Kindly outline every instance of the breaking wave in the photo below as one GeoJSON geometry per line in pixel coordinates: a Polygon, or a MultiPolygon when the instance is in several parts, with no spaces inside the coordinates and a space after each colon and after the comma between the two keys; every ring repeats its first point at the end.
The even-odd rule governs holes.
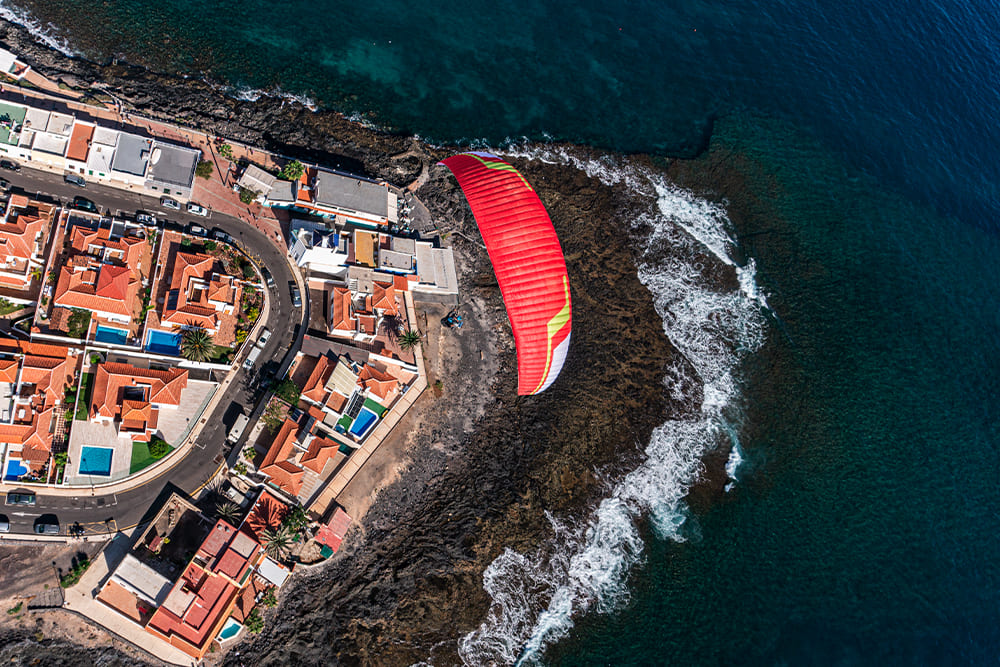
{"type": "Polygon", "coordinates": [[[12,6],[4,0],[0,0],[0,18],[23,27],[31,33],[41,43],[70,57],[78,57],[83,54],[72,48],[67,40],[58,36],[55,26],[50,24],[44,25],[24,9],[12,6]]]}
{"type": "Polygon", "coordinates": [[[548,646],[568,634],[576,617],[587,612],[609,613],[628,600],[628,575],[644,555],[639,520],[648,521],[661,539],[683,541],[694,531],[686,525],[685,494],[700,473],[702,455],[726,443],[731,449],[726,471],[733,481],[742,458],[736,434],[739,426],[739,394],[736,373],[743,357],[759,348],[765,340],[765,298],[756,285],[753,261],[740,266],[733,258],[735,245],[728,231],[729,221],[722,208],[677,187],[651,171],[609,157],[585,158],[558,147],[523,149],[514,146],[502,153],[573,166],[608,185],[625,184],[649,205],[633,223],[642,244],[638,270],[640,281],[649,289],[667,337],[690,365],[669,367],[664,379],[665,390],[677,399],[689,396],[693,383],[702,386],[703,400],[698,414],[669,420],[654,430],[640,466],[610,484],[610,492],[587,517],[578,518],[548,517],[554,535],[535,553],[523,554],[508,548],[484,571],[484,587],[493,602],[481,626],[459,640],[459,653],[466,664],[536,664],[548,646]],[[727,292],[708,282],[703,273],[706,252],[737,271],[739,287],[727,292]]]}

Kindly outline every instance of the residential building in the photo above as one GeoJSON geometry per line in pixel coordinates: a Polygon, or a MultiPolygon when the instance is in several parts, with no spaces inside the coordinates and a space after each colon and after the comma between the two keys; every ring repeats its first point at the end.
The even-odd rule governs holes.
{"type": "Polygon", "coordinates": [[[194,182],[197,165],[202,157],[201,150],[170,144],[156,139],[152,145],[145,187],[152,190],[161,192],[166,195],[175,196],[185,199],[190,198],[194,182]]]}
{"type": "Polygon", "coordinates": [[[261,544],[244,532],[238,530],[223,520],[218,520],[162,603],[153,613],[146,626],[147,631],[199,660],[206,654],[235,605],[242,589],[250,583],[252,572],[265,559],[261,544]]]}
{"type": "Polygon", "coordinates": [[[183,390],[188,386],[188,371],[180,368],[165,370],[138,367],[125,363],[99,363],[94,373],[92,400],[88,410],[91,421],[113,424],[119,436],[127,436],[133,441],[147,442],[157,433],[160,412],[164,410],[176,410],[180,404],[183,390]]]}
{"type": "Polygon", "coordinates": [[[237,184],[240,188],[244,188],[256,193],[262,198],[266,199],[274,187],[277,179],[274,175],[266,171],[255,165],[252,164],[247,166],[239,179],[237,184]]]}
{"type": "Polygon", "coordinates": [[[169,292],[159,315],[159,328],[166,330],[180,328],[201,327],[214,336],[218,334],[225,317],[234,318],[242,296],[242,283],[235,278],[225,273],[218,259],[208,254],[182,251],[178,246],[174,249],[171,267],[169,292]]]}
{"type": "Polygon", "coordinates": [[[66,389],[76,385],[75,381],[79,359],[68,347],[27,342],[11,339],[0,339],[0,448],[6,449],[4,476],[5,481],[16,481],[19,476],[41,474],[49,461],[52,451],[53,433],[58,416],[55,412],[63,410],[63,400],[66,389]]]}
{"type": "Polygon", "coordinates": [[[33,272],[40,274],[44,264],[43,250],[54,218],[55,206],[31,200],[22,195],[11,195],[0,225],[0,285],[17,289],[26,290],[30,288],[33,272]]]}
{"type": "Polygon", "coordinates": [[[21,80],[29,73],[30,67],[25,63],[21,61],[12,53],[4,49],[0,49],[0,73],[16,80],[21,80]]]}
{"type": "Polygon", "coordinates": [[[334,218],[357,225],[376,229],[397,223],[397,197],[386,185],[353,175],[312,167],[308,167],[296,182],[277,181],[266,195],[264,204],[276,208],[287,208],[323,217],[334,218]]]}
{"type": "Polygon", "coordinates": [[[53,301],[53,311],[59,308],[89,310],[98,322],[128,326],[133,337],[132,324],[140,320],[142,306],[139,297],[145,278],[144,272],[148,267],[151,251],[149,243],[134,230],[121,226],[100,224],[95,227],[74,224],[69,229],[70,251],[59,270],[53,301]]]}

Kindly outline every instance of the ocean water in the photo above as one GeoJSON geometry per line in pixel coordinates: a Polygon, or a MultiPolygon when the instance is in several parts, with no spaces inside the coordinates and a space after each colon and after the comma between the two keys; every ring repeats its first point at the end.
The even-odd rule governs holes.
{"type": "MultiPolygon", "coordinates": [[[[278,90],[437,141],[466,141],[522,155],[521,137],[564,139],[625,151],[692,154],[712,130],[714,155],[725,155],[744,185],[716,204],[641,170],[631,160],[591,161],[560,150],[531,149],[530,158],[557,161],[633,188],[648,206],[633,224],[641,254],[640,277],[653,295],[666,334],[692,361],[707,395],[698,420],[664,423],[645,446],[646,463],[609,485],[607,497],[587,516],[552,516],[553,538],[536,553],[505,552],[486,573],[484,585],[496,602],[478,630],[457,640],[467,660],[559,664],[993,664],[1000,642],[998,517],[1000,318],[998,126],[993,117],[1000,106],[1000,5],[994,0],[979,3],[920,0],[904,4],[825,0],[728,3],[698,1],[544,4],[515,0],[451,4],[303,2],[197,4],[180,0],[2,1],[6,12],[27,13],[56,41],[98,59],[118,54],[151,67],[209,78],[239,94],[278,90]],[[693,512],[682,497],[699,472],[698,456],[720,439],[734,444],[729,492],[708,510],[693,512]],[[698,283],[697,256],[706,253],[741,266],[741,288],[721,294],[698,283]],[[669,263],[655,249],[663,242],[691,250],[669,263]]],[[[668,371],[664,387],[679,392],[693,379],[668,371]]]]}

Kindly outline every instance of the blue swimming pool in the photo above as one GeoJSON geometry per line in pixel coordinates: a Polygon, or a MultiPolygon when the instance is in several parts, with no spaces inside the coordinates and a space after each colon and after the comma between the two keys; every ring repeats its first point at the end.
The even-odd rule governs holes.
{"type": "Polygon", "coordinates": [[[27,466],[19,459],[9,458],[7,462],[6,469],[4,476],[4,481],[16,481],[23,475],[27,474],[29,470],[27,466]]]}
{"type": "Polygon", "coordinates": [[[94,337],[95,341],[100,342],[118,344],[127,344],[128,338],[128,330],[109,327],[99,324],[96,329],[96,332],[94,337]]]}
{"type": "Polygon", "coordinates": [[[242,625],[233,618],[229,617],[220,632],[217,638],[221,643],[236,636],[240,632],[242,625]]]}
{"type": "Polygon", "coordinates": [[[150,352],[161,354],[178,355],[180,351],[181,335],[179,334],[156,330],[150,330],[147,335],[145,349],[150,352]]]}
{"type": "Polygon", "coordinates": [[[97,476],[110,476],[112,463],[113,449],[101,447],[86,446],[82,446],[79,468],[80,475],[97,476]]]}
{"type": "Polygon", "coordinates": [[[350,428],[350,433],[360,438],[365,435],[371,426],[378,418],[376,414],[367,408],[362,408],[350,428]]]}

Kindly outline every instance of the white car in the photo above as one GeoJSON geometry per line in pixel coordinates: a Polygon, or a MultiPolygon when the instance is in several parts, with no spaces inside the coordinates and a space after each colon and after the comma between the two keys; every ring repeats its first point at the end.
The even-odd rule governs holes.
{"type": "Polygon", "coordinates": [[[160,198],[160,206],[167,209],[176,210],[180,211],[180,203],[172,198],[164,196],[160,198]]]}
{"type": "Polygon", "coordinates": [[[207,209],[193,202],[189,202],[187,205],[187,212],[196,215],[207,217],[209,213],[207,209]]]}
{"type": "Polygon", "coordinates": [[[265,347],[271,336],[270,330],[266,328],[263,328],[260,333],[256,345],[261,348],[265,347]]]}

